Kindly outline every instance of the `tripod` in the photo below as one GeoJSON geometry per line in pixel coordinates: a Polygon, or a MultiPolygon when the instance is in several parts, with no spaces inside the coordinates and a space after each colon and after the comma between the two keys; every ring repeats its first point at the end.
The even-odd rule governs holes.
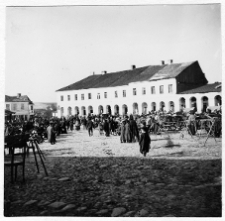
{"type": "Polygon", "coordinates": [[[47,177],[48,175],[43,159],[45,160],[45,157],[38,144],[36,140],[37,139],[30,138],[29,141],[29,143],[27,147],[27,155],[29,155],[29,149],[31,148],[33,151],[34,156],[36,165],[38,172],[39,174],[40,170],[39,172],[39,167],[36,154],[35,149],[36,149],[40,159],[46,175],[47,177]]]}

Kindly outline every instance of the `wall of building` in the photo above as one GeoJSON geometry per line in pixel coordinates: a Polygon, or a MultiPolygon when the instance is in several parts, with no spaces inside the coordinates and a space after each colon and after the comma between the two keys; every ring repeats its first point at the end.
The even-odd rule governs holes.
{"type": "Polygon", "coordinates": [[[118,87],[104,88],[100,88],[88,89],[73,91],[61,91],[57,92],[58,117],[61,116],[60,112],[60,108],[63,107],[64,109],[64,116],[68,116],[68,107],[72,108],[71,114],[76,114],[75,107],[79,107],[80,113],[82,116],[81,107],[85,107],[87,113],[89,113],[88,107],[91,106],[93,107],[93,113],[98,114],[99,112],[99,105],[103,105],[103,113],[107,113],[106,106],[110,104],[113,115],[115,105],[119,105],[119,114],[123,114],[123,105],[127,106],[129,115],[135,111],[140,114],[145,111],[144,107],[147,106],[147,112],[152,110],[152,102],[156,102],[156,108],[157,110],[161,101],[165,102],[165,108],[169,108],[169,101],[175,102],[175,96],[177,91],[175,79],[166,79],[164,80],[155,81],[137,82],[131,83],[128,85],[118,87]],[[164,93],[162,94],[159,93],[159,89],[160,85],[164,85],[164,93]],[[172,92],[168,94],[168,85],[172,84],[172,92]],[[155,85],[155,94],[151,94],[151,87],[155,85]],[[136,88],[137,95],[133,95],[133,88],[136,88]],[[88,99],[88,93],[91,93],[93,99],[88,99]],[[81,100],[81,94],[84,94],[85,98],[84,100],[81,100]],[[138,111],[133,105],[135,102],[138,106],[138,111]],[[123,90],[127,91],[126,92],[126,97],[123,97],[123,90]],[[75,101],[75,94],[77,94],[79,100],[75,101]],[[145,88],[146,94],[141,93],[144,87],[145,88]],[[115,97],[115,92],[117,90],[118,98],[115,97]],[[104,93],[107,92],[107,98],[104,98],[104,93]],[[100,93],[100,99],[97,99],[97,94],[100,93]],[[64,100],[62,102],[60,97],[63,96],[64,100]],[[68,100],[68,95],[70,96],[70,100],[68,100]],[[147,103],[144,105],[143,107],[143,103],[147,103]]]}
{"type": "Polygon", "coordinates": [[[16,112],[15,115],[25,115],[29,116],[33,114],[34,114],[33,105],[30,105],[29,102],[5,102],[5,109],[11,110],[10,111],[16,112]],[[22,103],[24,107],[22,110],[22,105],[21,105],[22,103]],[[7,105],[9,105],[9,109],[7,107],[7,105]],[[13,105],[16,104],[16,107],[13,105]]]}

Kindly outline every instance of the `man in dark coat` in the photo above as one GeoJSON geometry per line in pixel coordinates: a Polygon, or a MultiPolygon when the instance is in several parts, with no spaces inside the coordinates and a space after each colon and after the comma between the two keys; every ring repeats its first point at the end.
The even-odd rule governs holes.
{"type": "Polygon", "coordinates": [[[125,126],[125,138],[127,143],[131,143],[132,137],[131,133],[129,120],[127,118],[125,126]]]}
{"type": "Polygon", "coordinates": [[[121,123],[120,130],[120,139],[121,143],[126,143],[125,134],[125,125],[126,121],[124,119],[121,123]]]}
{"type": "Polygon", "coordinates": [[[139,133],[136,121],[134,120],[132,114],[130,117],[130,124],[131,138],[131,142],[136,142],[136,138],[138,142],[139,140],[139,133]]]}
{"type": "Polygon", "coordinates": [[[105,136],[108,136],[106,137],[110,136],[109,125],[108,121],[106,118],[103,125],[103,128],[105,132],[105,136]]]}
{"type": "Polygon", "coordinates": [[[148,152],[149,152],[151,140],[149,135],[148,133],[148,129],[144,123],[141,128],[141,133],[142,131],[139,141],[140,149],[140,153],[142,153],[145,157],[148,152]]]}
{"type": "Polygon", "coordinates": [[[93,136],[93,123],[91,119],[92,118],[88,118],[88,120],[86,126],[86,127],[88,131],[89,136],[93,136]]]}

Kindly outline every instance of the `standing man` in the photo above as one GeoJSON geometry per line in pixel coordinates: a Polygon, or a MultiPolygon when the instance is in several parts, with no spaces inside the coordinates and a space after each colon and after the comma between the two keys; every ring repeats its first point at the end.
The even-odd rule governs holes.
{"type": "Polygon", "coordinates": [[[105,132],[105,136],[109,137],[110,135],[109,124],[107,119],[105,119],[105,121],[103,125],[103,128],[105,132]]]}
{"type": "Polygon", "coordinates": [[[93,136],[93,122],[89,116],[86,126],[86,127],[88,130],[89,137],[92,136],[93,136]]]}
{"type": "Polygon", "coordinates": [[[130,124],[131,138],[131,142],[134,142],[139,141],[139,133],[137,124],[133,117],[133,115],[130,115],[130,124]]]}
{"type": "Polygon", "coordinates": [[[48,140],[52,145],[55,144],[55,133],[53,129],[53,121],[50,121],[50,124],[47,128],[47,136],[48,140]]]}

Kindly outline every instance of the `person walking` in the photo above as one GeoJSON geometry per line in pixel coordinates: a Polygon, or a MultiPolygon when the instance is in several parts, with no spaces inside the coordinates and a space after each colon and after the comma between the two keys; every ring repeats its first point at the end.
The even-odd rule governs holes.
{"type": "Polygon", "coordinates": [[[150,148],[151,139],[148,132],[148,128],[146,126],[145,122],[144,122],[141,127],[141,134],[139,142],[140,149],[140,153],[144,155],[145,158],[147,156],[145,155],[149,152],[150,148]]]}

